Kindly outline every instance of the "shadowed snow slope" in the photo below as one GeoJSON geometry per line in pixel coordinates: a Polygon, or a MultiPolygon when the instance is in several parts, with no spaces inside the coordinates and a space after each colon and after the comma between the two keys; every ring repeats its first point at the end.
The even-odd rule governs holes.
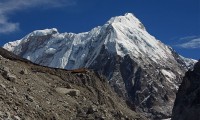
{"type": "Polygon", "coordinates": [[[58,68],[72,69],[83,68],[90,68],[95,70],[104,75],[108,78],[111,85],[120,96],[124,97],[133,108],[141,112],[150,118],[165,118],[170,117],[176,91],[183,75],[188,68],[193,66],[196,61],[191,59],[187,59],[179,55],[171,48],[165,45],[161,41],[157,40],[147,32],[143,24],[131,13],[128,13],[123,16],[112,17],[107,23],[102,26],[97,27],[88,32],[81,33],[77,34],[73,33],[59,33],[54,27],[53,29],[37,30],[29,34],[20,40],[8,43],[4,45],[4,48],[14,53],[32,61],[32,62],[43,65],[58,68]]]}

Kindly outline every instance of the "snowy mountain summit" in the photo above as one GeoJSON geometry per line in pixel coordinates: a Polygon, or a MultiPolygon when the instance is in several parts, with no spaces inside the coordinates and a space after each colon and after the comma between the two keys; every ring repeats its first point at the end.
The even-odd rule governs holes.
{"type": "Polygon", "coordinates": [[[107,23],[102,26],[98,26],[90,31],[77,34],[73,33],[59,33],[57,29],[53,28],[54,29],[37,30],[29,34],[20,40],[8,43],[4,45],[4,48],[14,53],[30,60],[36,63],[47,66],[58,68],[72,69],[83,68],[83,67],[93,69],[106,76],[108,79],[111,85],[118,94],[126,99],[128,104],[137,111],[143,112],[148,117],[152,119],[157,118],[168,118],[171,114],[173,103],[175,98],[175,94],[181,81],[181,79],[187,69],[192,66],[196,61],[191,59],[187,59],[179,55],[171,48],[163,44],[161,41],[157,40],[147,32],[143,24],[131,13],[128,13],[123,16],[112,17],[107,23]]]}

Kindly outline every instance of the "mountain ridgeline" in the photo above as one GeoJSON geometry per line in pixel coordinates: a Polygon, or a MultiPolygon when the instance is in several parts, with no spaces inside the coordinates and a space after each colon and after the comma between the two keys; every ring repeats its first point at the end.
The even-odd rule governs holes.
{"type": "Polygon", "coordinates": [[[46,66],[57,68],[62,68],[70,70],[81,68],[87,68],[92,69],[100,74],[104,75],[108,79],[109,83],[119,96],[123,97],[134,110],[141,112],[150,119],[157,119],[168,118],[170,117],[177,90],[184,74],[196,61],[194,60],[185,58],[176,53],[173,49],[159,41],[149,34],[143,24],[131,13],[128,13],[123,16],[112,17],[108,22],[91,30],[92,31],[77,34],[73,33],[59,33],[57,29],[53,28],[53,29],[38,30],[34,31],[23,38],[19,40],[5,44],[3,47],[12,52],[35,63],[46,66]]]}

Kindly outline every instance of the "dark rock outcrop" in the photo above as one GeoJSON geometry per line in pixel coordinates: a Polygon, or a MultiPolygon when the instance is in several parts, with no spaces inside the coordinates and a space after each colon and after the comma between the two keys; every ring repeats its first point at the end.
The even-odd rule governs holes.
{"type": "Polygon", "coordinates": [[[188,70],[190,71],[186,72],[185,76],[176,96],[176,99],[174,104],[172,120],[200,120],[200,61],[195,65],[193,70],[188,70]]]}

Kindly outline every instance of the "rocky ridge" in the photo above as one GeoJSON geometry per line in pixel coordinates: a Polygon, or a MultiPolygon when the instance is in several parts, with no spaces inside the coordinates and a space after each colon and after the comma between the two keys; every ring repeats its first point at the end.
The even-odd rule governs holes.
{"type": "Polygon", "coordinates": [[[106,80],[102,77],[96,73],[90,70],[82,69],[77,70],[69,71],[62,69],[57,69],[40,66],[29,61],[21,58],[1,48],[0,49],[0,119],[19,120],[42,120],[46,119],[57,120],[89,120],[93,119],[102,120],[109,120],[113,119],[120,120],[124,119],[135,120],[145,120],[145,118],[138,114],[133,111],[127,107],[126,103],[113,92],[106,80]]]}

